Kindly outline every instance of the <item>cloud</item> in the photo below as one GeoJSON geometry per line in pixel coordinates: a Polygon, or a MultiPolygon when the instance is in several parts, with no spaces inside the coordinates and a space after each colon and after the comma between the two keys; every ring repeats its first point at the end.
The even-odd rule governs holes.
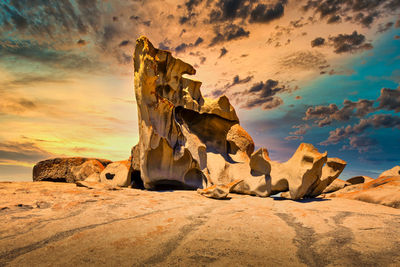
{"type": "Polygon", "coordinates": [[[367,129],[372,128],[376,129],[383,128],[395,128],[400,129],[400,117],[396,116],[393,116],[389,114],[377,114],[365,119],[361,119],[359,123],[353,126],[349,125],[346,127],[338,128],[332,131],[330,131],[328,139],[320,143],[322,145],[336,144],[341,141],[349,138],[352,136],[356,136],[364,133],[367,129]]]}
{"type": "Polygon", "coordinates": [[[233,20],[237,18],[241,18],[243,19],[247,18],[250,12],[251,7],[251,3],[249,3],[245,0],[220,0],[216,2],[214,9],[210,12],[209,17],[210,23],[222,22],[229,20],[233,20]]]}
{"type": "Polygon", "coordinates": [[[349,139],[349,145],[345,145],[341,148],[344,150],[350,150],[354,149],[358,150],[359,153],[367,152],[377,144],[377,141],[374,139],[368,137],[362,136],[351,136],[349,139]]]}
{"type": "Polygon", "coordinates": [[[273,6],[268,6],[264,4],[259,4],[252,10],[250,14],[250,18],[249,22],[252,23],[267,23],[271,21],[279,18],[283,16],[284,14],[284,6],[286,3],[286,1],[282,1],[277,3],[273,6]]]}
{"type": "Polygon", "coordinates": [[[227,54],[228,50],[224,47],[223,48],[222,47],[220,51],[221,51],[219,58],[220,58],[227,54]]]}
{"type": "Polygon", "coordinates": [[[215,97],[217,97],[226,93],[228,89],[239,84],[244,84],[250,82],[253,78],[253,76],[247,76],[246,78],[240,79],[239,75],[235,75],[237,76],[234,76],[233,81],[230,83],[225,84],[224,88],[215,90],[211,93],[215,97]]]}
{"type": "Polygon", "coordinates": [[[34,110],[38,107],[36,103],[31,100],[22,97],[8,98],[2,97],[2,100],[0,104],[0,114],[20,114],[34,110]]]}
{"type": "Polygon", "coordinates": [[[77,42],[78,45],[81,46],[85,46],[87,43],[85,40],[81,39],[80,38],[77,42]]]}
{"type": "Polygon", "coordinates": [[[240,39],[249,37],[250,32],[245,30],[245,29],[235,24],[229,24],[224,27],[215,27],[214,30],[215,35],[212,40],[209,46],[213,46],[217,44],[223,43],[228,41],[240,39]]]}
{"type": "Polygon", "coordinates": [[[4,142],[0,142],[0,161],[4,163],[8,162],[12,162],[12,165],[18,165],[18,163],[29,163],[33,164],[41,160],[54,156],[53,154],[39,147],[33,142],[16,142],[10,141],[6,142],[2,141],[4,142]]]}
{"type": "Polygon", "coordinates": [[[385,24],[380,24],[378,28],[377,33],[383,33],[391,29],[394,24],[393,22],[388,22],[385,24]]]}
{"type": "Polygon", "coordinates": [[[383,88],[381,91],[381,95],[377,100],[379,103],[379,109],[392,110],[396,112],[400,112],[400,87],[396,89],[383,88]]]}
{"type": "Polygon", "coordinates": [[[280,60],[280,66],[285,68],[296,69],[308,70],[313,69],[317,69],[320,67],[318,66],[326,65],[327,63],[325,56],[321,53],[314,51],[300,51],[288,55],[284,57],[284,58],[280,60]]]}
{"type": "Polygon", "coordinates": [[[315,38],[315,39],[311,41],[311,47],[317,47],[321,46],[325,44],[325,39],[321,37],[319,37],[315,38]]]}
{"type": "Polygon", "coordinates": [[[233,79],[232,83],[229,83],[225,85],[226,90],[227,89],[236,85],[240,84],[244,84],[250,82],[253,78],[253,76],[247,76],[246,78],[240,79],[239,75],[236,75],[233,79]]]}
{"type": "Polygon", "coordinates": [[[9,60],[11,59],[18,60],[22,59],[46,65],[54,69],[61,69],[73,71],[91,71],[101,68],[100,64],[82,53],[65,50],[57,50],[48,45],[36,43],[28,40],[18,41],[12,41],[9,40],[5,41],[0,41],[0,59],[9,60]]]}
{"type": "MultiPolygon", "coordinates": [[[[199,37],[198,37],[194,43],[182,43],[173,49],[177,53],[185,52],[187,50],[185,49],[196,47],[200,45],[204,41],[203,38],[199,37]]],[[[162,43],[159,44],[159,45],[161,49],[163,49],[168,50],[166,46],[162,43]],[[161,48],[162,47],[164,48],[161,48]]]]}
{"type": "Polygon", "coordinates": [[[288,134],[295,135],[304,135],[307,131],[307,130],[311,128],[308,124],[302,124],[300,125],[295,125],[291,127],[298,130],[295,130],[297,131],[291,132],[288,134]]]}
{"type": "Polygon", "coordinates": [[[336,23],[341,21],[341,18],[346,18],[346,21],[350,21],[358,23],[365,27],[370,27],[376,18],[385,15],[389,12],[393,12],[398,9],[400,5],[398,0],[377,0],[379,1],[363,0],[308,0],[306,4],[302,7],[304,11],[314,11],[314,14],[319,15],[320,20],[325,20],[329,23],[336,23]]]}
{"type": "Polygon", "coordinates": [[[132,43],[130,40],[124,40],[120,42],[119,47],[123,47],[128,45],[132,43]]]}
{"type": "Polygon", "coordinates": [[[310,120],[315,119],[318,126],[321,127],[329,125],[334,121],[348,121],[354,116],[355,116],[360,118],[376,110],[373,108],[374,100],[369,100],[363,99],[356,102],[353,102],[349,100],[344,100],[342,109],[339,109],[336,104],[331,104],[327,106],[317,106],[308,108],[303,119],[304,120],[310,120]]]}
{"type": "Polygon", "coordinates": [[[356,30],[351,34],[340,34],[336,36],[330,37],[329,38],[330,42],[331,41],[334,48],[334,52],[340,54],[338,53],[353,52],[363,50],[368,50],[373,48],[373,47],[370,43],[366,43],[365,36],[362,34],[358,34],[356,30]]]}
{"type": "Polygon", "coordinates": [[[302,136],[288,136],[284,138],[285,140],[292,141],[299,140],[301,141],[305,138],[302,136]]]}
{"type": "Polygon", "coordinates": [[[269,79],[265,82],[260,82],[255,84],[249,89],[241,93],[240,98],[242,100],[244,96],[248,96],[248,100],[240,107],[247,109],[251,109],[256,107],[260,107],[265,110],[272,109],[277,107],[283,104],[283,100],[275,94],[285,92],[290,90],[283,85],[279,86],[279,81],[269,79]]]}

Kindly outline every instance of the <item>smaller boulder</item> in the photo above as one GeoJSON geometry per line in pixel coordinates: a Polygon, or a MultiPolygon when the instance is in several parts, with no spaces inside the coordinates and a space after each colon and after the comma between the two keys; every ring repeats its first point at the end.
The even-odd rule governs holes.
{"type": "Polygon", "coordinates": [[[226,184],[213,185],[204,189],[196,189],[199,194],[209,198],[220,199],[226,199],[228,195],[232,190],[235,186],[242,182],[244,180],[236,180],[232,182],[225,185],[226,184]]]}
{"type": "Polygon", "coordinates": [[[100,174],[104,169],[105,167],[97,160],[89,160],[78,166],[74,166],[70,168],[75,177],[76,182],[77,181],[81,181],[85,180],[88,181],[99,182],[100,180],[100,174]]]}
{"type": "Polygon", "coordinates": [[[100,179],[101,183],[109,184],[109,185],[122,187],[126,187],[130,185],[131,183],[131,173],[132,171],[131,166],[131,162],[130,160],[126,160],[124,161],[120,161],[114,162],[110,164],[102,171],[100,175],[100,179]]]}
{"type": "Polygon", "coordinates": [[[329,193],[337,191],[347,186],[351,185],[351,183],[347,182],[337,178],[337,179],[334,180],[329,186],[324,189],[323,193],[329,193]]]}
{"type": "Polygon", "coordinates": [[[63,182],[74,183],[78,181],[87,179],[89,176],[94,175],[93,177],[97,176],[104,168],[106,166],[111,163],[111,161],[102,159],[89,158],[75,157],[69,158],[55,158],[42,161],[38,162],[33,168],[33,181],[42,181],[63,182]]]}
{"type": "Polygon", "coordinates": [[[356,176],[354,177],[353,177],[347,180],[347,182],[353,185],[366,183],[374,180],[373,178],[366,176],[356,176]]]}

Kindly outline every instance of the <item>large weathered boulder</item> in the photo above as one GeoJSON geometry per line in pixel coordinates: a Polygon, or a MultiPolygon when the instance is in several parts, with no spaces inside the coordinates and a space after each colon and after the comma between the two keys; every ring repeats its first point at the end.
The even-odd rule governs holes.
{"type": "Polygon", "coordinates": [[[319,153],[311,144],[301,144],[291,159],[284,163],[270,161],[267,150],[262,148],[254,152],[254,143],[251,137],[240,125],[236,112],[226,96],[222,96],[217,99],[210,99],[203,97],[200,90],[201,82],[189,79],[182,76],[196,74],[195,69],[190,65],[173,57],[170,52],[156,49],[145,36],[136,41],[134,60],[135,95],[138,107],[139,135],[139,144],[132,149],[131,159],[133,164],[139,164],[140,175],[145,187],[149,189],[161,186],[179,186],[183,188],[198,188],[199,193],[212,198],[225,198],[229,192],[247,194],[265,197],[275,193],[288,191],[286,196],[293,199],[319,195],[342,171],[346,163],[339,159],[330,159],[323,170],[324,165],[327,161],[327,153],[319,153]]]}
{"type": "Polygon", "coordinates": [[[86,158],[78,157],[73,157],[71,158],[58,158],[50,159],[38,162],[33,168],[33,181],[42,181],[65,182],[73,183],[77,181],[81,181],[86,179],[90,177],[90,179],[96,179],[101,171],[103,171],[104,167],[108,165],[111,161],[103,159],[86,158]]]}
{"type": "Polygon", "coordinates": [[[106,168],[101,172],[100,177],[100,182],[103,183],[108,184],[112,186],[122,187],[126,187],[130,185],[131,183],[131,175],[132,171],[131,166],[131,162],[130,160],[126,160],[124,161],[119,161],[108,164],[106,168]]]}
{"type": "Polygon", "coordinates": [[[141,37],[136,42],[136,47],[134,56],[135,94],[138,107],[139,127],[139,154],[140,174],[146,188],[156,188],[163,185],[178,186],[185,188],[205,188],[215,185],[228,184],[237,180],[242,180],[231,190],[235,192],[265,196],[270,194],[269,162],[250,164],[251,160],[258,163],[259,153],[253,154],[254,148],[254,143],[250,136],[239,124],[239,120],[233,107],[226,96],[222,96],[217,99],[209,99],[203,97],[200,90],[201,83],[181,76],[185,74],[192,75],[197,71],[190,65],[173,57],[170,52],[154,48],[147,38],[141,37]]]}
{"type": "Polygon", "coordinates": [[[400,176],[400,166],[396,166],[391,169],[385,171],[381,173],[378,177],[391,176],[400,176]]]}

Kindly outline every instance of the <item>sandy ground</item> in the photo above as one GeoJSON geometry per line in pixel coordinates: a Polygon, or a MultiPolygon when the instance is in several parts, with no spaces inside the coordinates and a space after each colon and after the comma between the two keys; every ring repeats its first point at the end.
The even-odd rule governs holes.
{"type": "Polygon", "coordinates": [[[400,266],[400,210],[380,205],[345,199],[314,199],[299,201],[284,200],[279,198],[262,198],[232,194],[229,200],[216,200],[205,198],[192,191],[171,191],[159,192],[125,189],[116,191],[88,189],[69,184],[45,182],[2,182],[0,188],[0,266],[188,266],[400,266]]]}

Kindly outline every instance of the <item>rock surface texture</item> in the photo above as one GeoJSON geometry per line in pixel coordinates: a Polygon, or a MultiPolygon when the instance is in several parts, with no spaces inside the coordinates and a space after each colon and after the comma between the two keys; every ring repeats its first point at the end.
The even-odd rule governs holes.
{"type": "Polygon", "coordinates": [[[395,208],[400,208],[400,176],[383,176],[365,183],[358,184],[347,186],[342,189],[337,191],[330,194],[324,195],[327,197],[335,197],[351,199],[358,200],[371,203],[379,204],[395,208]]]}
{"type": "Polygon", "coordinates": [[[131,175],[132,171],[131,166],[131,162],[130,160],[127,160],[123,161],[119,161],[108,164],[106,168],[101,172],[100,177],[100,182],[114,186],[125,187],[129,186],[131,183],[131,175]]]}
{"type": "Polygon", "coordinates": [[[170,52],[156,49],[145,36],[136,41],[134,60],[134,68],[135,94],[138,107],[139,127],[139,145],[132,150],[132,160],[134,154],[139,155],[140,174],[145,188],[152,189],[167,185],[193,189],[200,188],[199,193],[209,197],[222,198],[231,192],[267,197],[273,193],[288,191],[287,197],[297,199],[307,196],[315,196],[321,193],[342,171],[346,163],[338,159],[327,159],[327,154],[318,152],[312,145],[302,144],[290,160],[285,163],[274,162],[269,159],[267,150],[262,148],[254,152],[254,143],[251,137],[240,125],[236,112],[226,96],[222,96],[217,99],[210,99],[203,97],[200,90],[201,82],[189,79],[182,76],[196,74],[195,69],[190,65],[172,56],[170,52]]]}
{"type": "Polygon", "coordinates": [[[99,176],[104,169],[111,161],[102,159],[85,158],[77,157],[73,157],[71,158],[58,158],[50,159],[38,162],[33,168],[33,181],[49,181],[64,182],[73,183],[87,179],[94,181],[98,181],[100,179],[99,176]]]}
{"type": "Polygon", "coordinates": [[[400,176],[400,166],[396,166],[391,169],[385,171],[379,175],[379,177],[388,176],[400,176]]]}
{"type": "Polygon", "coordinates": [[[140,141],[139,142],[141,177],[144,183],[144,187],[150,189],[165,185],[196,189],[222,184],[226,185],[237,180],[242,180],[232,190],[236,192],[265,196],[270,195],[270,179],[269,175],[270,167],[268,163],[259,152],[254,152],[254,144],[252,138],[239,124],[239,120],[234,109],[225,95],[217,99],[208,99],[203,97],[200,90],[201,82],[182,77],[183,74],[192,75],[197,71],[190,65],[173,57],[170,52],[154,48],[147,38],[142,37],[137,40],[134,58],[135,91],[138,108],[140,141]]]}
{"type": "Polygon", "coordinates": [[[205,198],[192,191],[168,191],[160,192],[123,188],[117,191],[90,189],[67,183],[37,182],[0,183],[0,266],[197,266],[391,266],[400,266],[400,210],[388,207],[343,198],[321,199],[310,199],[295,201],[270,198],[259,198],[231,193],[231,199],[222,201],[205,198]]]}

